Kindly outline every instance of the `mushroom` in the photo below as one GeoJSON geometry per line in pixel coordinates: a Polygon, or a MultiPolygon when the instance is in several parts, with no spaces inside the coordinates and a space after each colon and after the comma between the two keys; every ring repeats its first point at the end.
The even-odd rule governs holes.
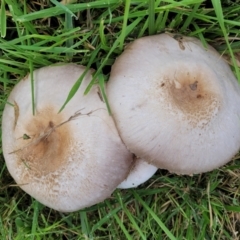
{"type": "Polygon", "coordinates": [[[166,169],[177,174],[192,174],[210,171],[227,163],[238,152],[240,145],[240,88],[230,68],[216,51],[209,45],[205,48],[200,41],[195,38],[166,34],[158,35],[140,38],[129,45],[113,65],[107,88],[107,93],[114,119],[121,137],[130,151],[159,168],[166,169]]]}
{"type": "Polygon", "coordinates": [[[158,168],[146,162],[145,160],[134,157],[136,158],[133,164],[127,177],[123,182],[119,184],[117,188],[122,189],[135,188],[149,180],[156,172],[158,169],[158,168]]]}
{"type": "Polygon", "coordinates": [[[47,206],[62,212],[69,212],[90,206],[99,202],[110,196],[117,186],[126,178],[132,163],[132,156],[121,141],[113,121],[106,110],[105,103],[100,100],[98,87],[94,85],[89,93],[84,97],[84,91],[91,80],[92,69],[87,72],[78,91],[63,110],[59,113],[61,107],[65,101],[72,86],[85,71],[85,67],[72,64],[59,64],[54,66],[44,67],[35,71],[33,75],[34,79],[35,115],[32,114],[31,84],[30,75],[23,79],[15,86],[9,97],[3,113],[2,122],[2,132],[3,152],[8,170],[16,182],[21,188],[40,202],[47,206]]]}

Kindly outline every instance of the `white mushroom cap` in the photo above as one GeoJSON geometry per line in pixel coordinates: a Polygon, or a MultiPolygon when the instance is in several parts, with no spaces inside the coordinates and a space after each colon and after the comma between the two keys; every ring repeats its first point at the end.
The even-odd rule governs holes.
{"type": "Polygon", "coordinates": [[[154,36],[144,37],[135,41],[126,48],[124,52],[116,61],[113,66],[107,88],[108,97],[116,124],[122,139],[131,152],[144,159],[155,166],[180,174],[189,174],[205,172],[216,168],[228,162],[239,149],[240,145],[240,90],[236,80],[230,68],[216,51],[208,45],[206,50],[197,38],[182,38],[178,36],[171,37],[167,33],[154,36]]]}
{"type": "Polygon", "coordinates": [[[46,67],[34,71],[35,104],[36,114],[32,116],[31,90],[30,77],[26,77],[15,86],[7,101],[15,106],[6,105],[3,113],[2,128],[3,151],[8,170],[17,183],[22,189],[42,203],[59,211],[68,212],[77,210],[97,203],[107,198],[126,177],[131,167],[132,156],[122,143],[114,124],[105,107],[105,103],[100,100],[97,85],[93,87],[87,96],[82,95],[92,77],[90,70],[86,75],[79,90],[61,113],[58,113],[73,85],[84,71],[85,67],[72,64],[46,67]]]}
{"type": "Polygon", "coordinates": [[[137,158],[134,163],[127,177],[123,182],[118,185],[118,188],[122,189],[135,188],[147,181],[155,174],[158,169],[158,168],[148,163],[142,159],[137,158]]]}

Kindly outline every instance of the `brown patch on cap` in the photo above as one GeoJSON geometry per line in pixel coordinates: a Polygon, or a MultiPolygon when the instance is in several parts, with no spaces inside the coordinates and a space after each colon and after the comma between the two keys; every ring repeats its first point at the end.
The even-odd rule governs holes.
{"type": "MultiPolygon", "coordinates": [[[[69,123],[64,124],[59,127],[55,127],[65,121],[69,116],[63,117],[63,114],[57,114],[52,107],[46,107],[46,108],[37,112],[26,124],[26,131],[22,135],[26,134],[33,137],[26,140],[20,139],[18,147],[20,150],[12,154],[17,154],[18,158],[18,165],[25,165],[26,170],[24,175],[28,178],[30,175],[36,177],[41,177],[59,170],[66,164],[68,160],[69,146],[71,142],[71,129],[69,123]]],[[[28,179],[23,179],[25,183],[28,179]]]]}
{"type": "Polygon", "coordinates": [[[172,82],[169,86],[169,91],[171,98],[172,104],[176,106],[180,110],[184,113],[186,117],[192,124],[196,124],[201,121],[206,123],[210,121],[212,117],[216,114],[219,109],[220,105],[220,100],[216,90],[214,92],[213,86],[206,80],[210,77],[205,75],[205,74],[201,72],[195,73],[191,73],[183,71],[178,74],[176,74],[172,82]]]}
{"type": "Polygon", "coordinates": [[[161,103],[161,108],[165,109],[167,114],[174,114],[178,119],[178,121],[186,121],[190,126],[195,127],[203,127],[209,123],[212,118],[216,116],[222,104],[222,100],[219,93],[221,91],[218,86],[208,79],[217,77],[204,68],[199,66],[199,70],[189,68],[189,67],[183,64],[181,67],[181,69],[173,73],[172,70],[166,69],[166,75],[162,77],[160,81],[156,82],[156,85],[150,90],[150,94],[158,98],[161,103]],[[164,81],[164,88],[161,86],[164,81]]]}

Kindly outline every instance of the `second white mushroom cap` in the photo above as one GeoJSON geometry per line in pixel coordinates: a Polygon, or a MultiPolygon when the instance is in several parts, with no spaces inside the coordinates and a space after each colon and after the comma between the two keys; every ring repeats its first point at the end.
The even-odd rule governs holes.
{"type": "Polygon", "coordinates": [[[190,174],[210,171],[228,162],[240,148],[240,90],[237,81],[230,68],[216,51],[211,47],[204,48],[201,42],[195,38],[188,38],[161,34],[156,36],[144,37],[135,41],[129,45],[113,65],[107,89],[108,97],[116,124],[122,138],[127,147],[135,154],[156,166],[180,174],[190,174]]]}

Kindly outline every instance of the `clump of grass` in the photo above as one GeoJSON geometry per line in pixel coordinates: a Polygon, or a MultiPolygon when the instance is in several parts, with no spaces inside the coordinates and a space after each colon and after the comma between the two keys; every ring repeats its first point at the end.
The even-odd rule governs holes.
{"type": "MultiPolygon", "coordinates": [[[[233,57],[234,53],[239,52],[240,46],[239,36],[240,18],[239,14],[240,8],[236,1],[209,1],[195,0],[167,1],[155,0],[143,1],[138,0],[134,1],[100,0],[89,2],[73,0],[71,4],[61,5],[58,1],[38,0],[33,1],[1,0],[0,17],[0,118],[8,95],[14,85],[29,72],[31,73],[34,69],[58,62],[76,62],[96,69],[93,81],[86,90],[86,94],[98,76],[103,91],[103,84],[108,78],[111,67],[115,59],[123,50],[128,43],[139,37],[167,31],[200,38],[203,43],[209,42],[221,53],[229,53],[233,60],[233,70],[240,81],[239,69],[233,57]]],[[[240,225],[240,161],[238,156],[228,165],[212,172],[194,176],[178,176],[161,170],[147,183],[136,189],[130,190],[116,190],[110,198],[99,204],[71,214],[63,214],[43,206],[18,188],[9,174],[1,154],[0,169],[0,239],[149,239],[239,239],[240,225]]],[[[62,107],[69,101],[81,82],[79,78],[62,107]]]]}

